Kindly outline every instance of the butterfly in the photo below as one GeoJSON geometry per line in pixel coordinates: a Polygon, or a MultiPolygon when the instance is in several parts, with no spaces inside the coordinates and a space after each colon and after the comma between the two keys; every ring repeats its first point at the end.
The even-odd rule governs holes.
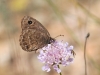
{"type": "Polygon", "coordinates": [[[19,39],[20,45],[21,46],[23,50],[31,52],[32,51],[36,51],[41,48],[47,45],[48,44],[50,44],[55,41],[55,39],[51,37],[48,31],[47,30],[40,22],[33,18],[29,16],[24,16],[24,17],[21,22],[21,27],[22,31],[19,39]]]}

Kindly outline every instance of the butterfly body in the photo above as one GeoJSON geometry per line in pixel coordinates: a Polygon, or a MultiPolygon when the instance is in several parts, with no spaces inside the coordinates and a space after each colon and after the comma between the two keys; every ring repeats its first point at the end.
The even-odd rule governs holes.
{"type": "Polygon", "coordinates": [[[52,38],[51,37],[49,33],[45,27],[39,22],[35,19],[29,16],[25,16],[22,20],[21,24],[22,32],[20,36],[20,40],[19,38],[20,44],[23,50],[28,51],[35,51],[45,46],[50,43],[54,42],[56,40],[52,38]]]}

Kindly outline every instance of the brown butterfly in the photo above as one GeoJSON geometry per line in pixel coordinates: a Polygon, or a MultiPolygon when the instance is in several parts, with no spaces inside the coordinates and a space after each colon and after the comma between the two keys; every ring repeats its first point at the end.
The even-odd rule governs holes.
{"type": "Polygon", "coordinates": [[[20,44],[23,50],[28,51],[35,51],[47,45],[48,44],[49,44],[55,41],[55,40],[53,37],[52,39],[49,33],[47,30],[40,22],[33,18],[29,16],[24,16],[24,17],[21,22],[21,26],[22,30],[19,41],[20,41],[20,44]]]}

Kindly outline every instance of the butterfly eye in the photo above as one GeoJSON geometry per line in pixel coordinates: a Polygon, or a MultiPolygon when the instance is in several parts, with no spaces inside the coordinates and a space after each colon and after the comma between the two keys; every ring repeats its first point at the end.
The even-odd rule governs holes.
{"type": "Polygon", "coordinates": [[[32,21],[28,21],[29,26],[31,23],[32,25],[32,21]]]}

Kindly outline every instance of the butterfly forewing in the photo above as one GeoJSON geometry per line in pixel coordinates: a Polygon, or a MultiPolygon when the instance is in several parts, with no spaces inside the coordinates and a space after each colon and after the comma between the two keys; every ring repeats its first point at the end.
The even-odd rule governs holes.
{"type": "Polygon", "coordinates": [[[20,44],[23,50],[30,51],[35,51],[41,48],[50,43],[52,42],[50,41],[54,41],[54,39],[50,37],[50,35],[46,28],[39,22],[35,19],[29,16],[26,16],[22,19],[21,24],[22,32],[20,36],[20,41],[19,39],[20,43],[20,44]]]}

